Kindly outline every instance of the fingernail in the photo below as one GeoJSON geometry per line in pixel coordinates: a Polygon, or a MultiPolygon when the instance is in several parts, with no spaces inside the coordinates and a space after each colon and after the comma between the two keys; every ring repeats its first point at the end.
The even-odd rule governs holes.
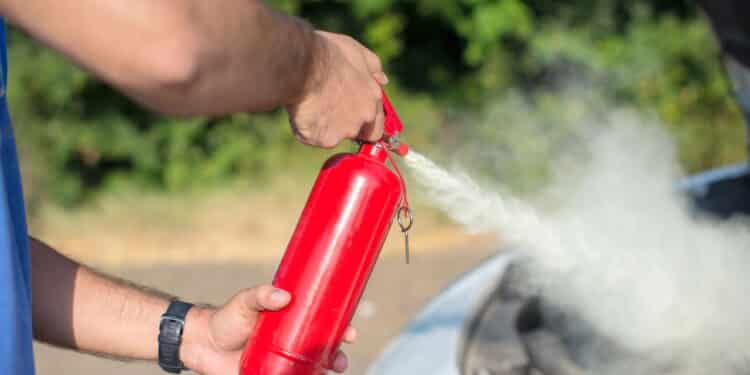
{"type": "Polygon", "coordinates": [[[371,76],[376,80],[376,82],[382,86],[386,85],[388,83],[388,79],[385,73],[379,72],[381,73],[375,73],[371,76]]]}
{"type": "Polygon", "coordinates": [[[352,342],[356,340],[357,336],[357,331],[351,327],[349,327],[346,331],[345,333],[347,341],[352,342]]]}
{"type": "Polygon", "coordinates": [[[270,297],[271,301],[275,303],[281,304],[286,303],[288,302],[290,298],[290,294],[287,292],[283,290],[279,289],[275,289],[272,293],[270,297]]]}
{"type": "Polygon", "coordinates": [[[335,360],[333,365],[334,369],[338,372],[342,372],[346,370],[349,364],[346,356],[342,355],[339,354],[335,360]]]}

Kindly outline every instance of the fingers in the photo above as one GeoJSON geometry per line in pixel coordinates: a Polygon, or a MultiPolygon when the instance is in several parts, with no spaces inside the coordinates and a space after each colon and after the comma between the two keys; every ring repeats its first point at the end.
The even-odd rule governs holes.
{"type": "MultiPolygon", "coordinates": [[[[347,369],[349,365],[349,361],[347,355],[341,351],[338,351],[332,364],[332,370],[338,373],[343,373],[347,369]]],[[[344,333],[343,340],[348,343],[353,343],[356,339],[357,333],[355,328],[349,326],[344,333]]]]}
{"type": "Polygon", "coordinates": [[[347,36],[318,31],[322,42],[327,44],[328,57],[325,64],[315,65],[325,69],[326,74],[319,76],[324,77],[314,89],[301,94],[297,102],[288,104],[287,109],[295,136],[301,143],[326,148],[333,148],[345,139],[359,140],[367,142],[376,142],[382,140],[385,117],[382,106],[382,88],[388,81],[378,56],[355,40],[347,36]]]}
{"type": "Polygon", "coordinates": [[[376,81],[382,86],[386,85],[389,81],[387,75],[384,73],[381,60],[376,54],[367,48],[363,47],[365,59],[369,69],[376,81]]]}
{"type": "Polygon", "coordinates": [[[384,72],[378,72],[380,73],[375,73],[373,74],[373,78],[382,86],[384,86],[388,84],[389,80],[387,76],[384,72]]]}
{"type": "Polygon", "coordinates": [[[357,332],[355,328],[349,326],[346,330],[343,336],[343,341],[347,343],[352,343],[356,340],[357,336],[357,332]]]}
{"type": "Polygon", "coordinates": [[[379,141],[383,137],[384,114],[382,103],[382,86],[388,84],[388,79],[384,72],[380,58],[373,52],[355,40],[352,39],[361,49],[365,62],[370,73],[377,83],[373,90],[377,96],[374,121],[365,122],[361,128],[357,138],[364,141],[375,142],[379,141]]]}
{"type": "Polygon", "coordinates": [[[336,356],[336,357],[333,362],[332,366],[332,370],[338,373],[343,373],[348,367],[349,363],[348,358],[343,352],[339,351],[336,356]]]}
{"type": "Polygon", "coordinates": [[[367,68],[375,82],[369,86],[376,98],[375,102],[376,106],[374,119],[371,121],[364,121],[355,137],[356,139],[371,142],[377,142],[382,138],[383,134],[384,114],[382,104],[382,86],[388,83],[388,79],[383,70],[382,62],[378,56],[373,52],[356,40],[345,35],[342,39],[349,43],[355,45],[361,53],[367,68]]]}
{"type": "Polygon", "coordinates": [[[377,142],[383,137],[384,127],[384,111],[382,103],[382,97],[376,100],[375,116],[373,120],[369,122],[365,122],[360,129],[357,139],[370,142],[377,142]]]}
{"type": "Polygon", "coordinates": [[[383,69],[381,61],[379,57],[375,53],[363,46],[364,53],[367,64],[369,68],[372,73],[382,73],[383,69]]]}
{"type": "Polygon", "coordinates": [[[389,81],[387,76],[384,71],[380,58],[372,51],[363,45],[355,39],[347,37],[348,40],[358,46],[362,52],[366,64],[368,68],[372,75],[378,83],[382,86],[386,85],[389,81]]]}

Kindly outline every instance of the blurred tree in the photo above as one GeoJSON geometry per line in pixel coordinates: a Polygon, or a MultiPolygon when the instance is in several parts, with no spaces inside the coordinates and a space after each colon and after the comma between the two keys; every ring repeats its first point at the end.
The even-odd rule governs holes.
{"type": "MultiPolygon", "coordinates": [[[[282,10],[302,15],[320,28],[350,34],[375,50],[382,58],[394,83],[389,89],[407,121],[409,139],[419,148],[483,142],[533,164],[550,158],[557,146],[533,144],[535,140],[518,141],[520,137],[542,136],[570,128],[565,122],[581,121],[581,115],[571,114],[570,86],[588,88],[601,110],[627,104],[658,114],[677,138],[681,157],[687,169],[694,171],[744,158],[740,115],[733,103],[719,60],[719,53],[707,25],[691,2],[684,0],[372,0],[326,1],[277,0],[269,2],[282,10]],[[499,102],[503,108],[520,102],[535,121],[529,121],[510,110],[497,110],[499,102]],[[524,132],[503,131],[504,123],[527,121],[531,128],[524,132]],[[473,117],[466,114],[485,112],[485,116],[473,117]]],[[[32,170],[44,170],[40,173],[31,173],[37,197],[50,197],[67,205],[81,202],[93,193],[125,185],[173,191],[209,186],[239,176],[260,176],[291,162],[299,152],[280,112],[263,115],[238,115],[223,119],[175,120],[145,112],[105,85],[17,31],[10,32],[11,103],[22,149],[32,170]]],[[[532,186],[545,174],[543,167],[523,168],[530,177],[517,176],[524,188],[532,186]]],[[[486,173],[499,173],[496,168],[486,165],[486,173]]],[[[593,110],[584,104],[582,112],[593,110]]]]}

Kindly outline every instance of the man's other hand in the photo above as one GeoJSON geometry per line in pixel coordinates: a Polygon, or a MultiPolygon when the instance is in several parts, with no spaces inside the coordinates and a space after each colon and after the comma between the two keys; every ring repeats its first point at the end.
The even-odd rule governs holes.
{"type": "MultiPolygon", "coordinates": [[[[254,328],[259,312],[267,310],[274,311],[281,309],[289,303],[290,295],[285,291],[266,285],[242,291],[235,295],[227,304],[216,310],[195,307],[188,312],[180,355],[186,366],[197,373],[203,375],[223,375],[239,373],[239,362],[246,343],[254,328]]],[[[345,355],[339,352],[333,366],[333,370],[337,372],[344,372],[349,364],[345,355]]],[[[344,342],[353,342],[356,336],[356,331],[350,327],[344,335],[344,342]]]]}
{"type": "Polygon", "coordinates": [[[344,139],[355,139],[374,142],[380,140],[383,134],[384,117],[381,98],[382,94],[381,86],[386,84],[388,80],[383,71],[380,60],[375,54],[353,39],[344,35],[317,31],[314,56],[307,81],[302,92],[286,106],[294,134],[302,143],[327,148],[334,147],[344,139]]]}

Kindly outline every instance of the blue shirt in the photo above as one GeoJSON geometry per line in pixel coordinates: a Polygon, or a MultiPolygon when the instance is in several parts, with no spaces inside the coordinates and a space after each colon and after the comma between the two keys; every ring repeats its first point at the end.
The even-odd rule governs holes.
{"type": "Polygon", "coordinates": [[[0,17],[0,63],[2,67],[0,86],[0,373],[12,375],[34,375],[34,369],[32,342],[33,338],[32,327],[30,264],[24,202],[14,136],[6,101],[7,59],[6,39],[4,22],[0,17]]]}

